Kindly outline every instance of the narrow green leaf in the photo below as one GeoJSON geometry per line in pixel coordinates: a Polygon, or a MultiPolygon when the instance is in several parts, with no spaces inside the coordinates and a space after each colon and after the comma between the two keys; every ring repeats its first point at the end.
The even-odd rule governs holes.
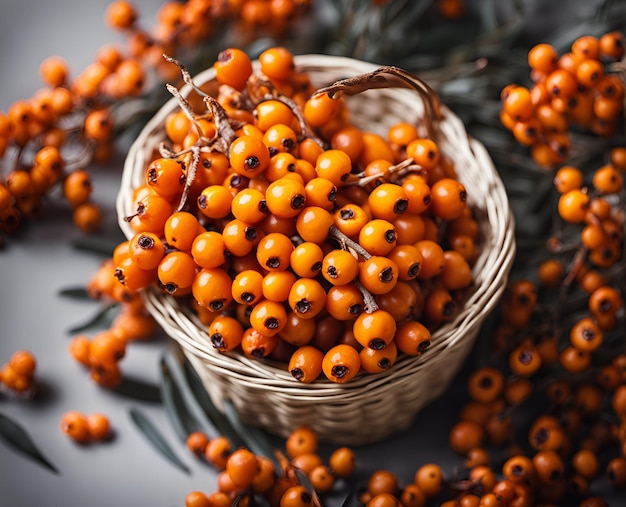
{"type": "Polygon", "coordinates": [[[184,362],[184,368],[185,374],[189,382],[189,385],[196,399],[208,416],[220,434],[226,437],[234,447],[239,447],[245,444],[242,438],[232,426],[226,417],[214,404],[204,387],[201,380],[188,362],[184,362]]]}
{"type": "Polygon", "coordinates": [[[159,403],[162,401],[160,388],[156,385],[139,379],[127,376],[124,376],[119,386],[112,390],[114,392],[125,397],[137,400],[155,403],[159,403]]]}
{"type": "Polygon", "coordinates": [[[0,436],[11,446],[23,454],[31,458],[49,470],[57,474],[59,473],[58,469],[41,453],[34,443],[32,439],[25,429],[17,422],[5,415],[0,413],[0,436]]]}
{"type": "MultiPolygon", "coordinates": [[[[215,424],[207,414],[197,396],[195,391],[192,387],[182,365],[171,350],[167,350],[164,355],[164,362],[175,383],[178,388],[187,409],[200,428],[211,437],[222,435],[215,424]]],[[[209,396],[203,391],[203,396],[209,396]]],[[[200,386],[198,391],[203,390],[200,386]]]]}
{"type": "Polygon", "coordinates": [[[93,316],[85,322],[68,329],[68,334],[72,335],[86,331],[97,327],[104,328],[110,327],[112,320],[112,311],[118,307],[118,303],[114,302],[102,308],[93,316]]]}
{"type": "MultiPolygon", "coordinates": [[[[231,425],[244,442],[247,448],[255,454],[265,456],[275,461],[274,450],[274,449],[264,432],[259,428],[244,424],[241,420],[233,404],[230,400],[224,400],[225,415],[231,425]]],[[[275,465],[279,464],[276,461],[275,465]]]]}
{"type": "Polygon", "coordinates": [[[176,466],[186,473],[190,473],[190,469],[178,458],[163,436],[149,419],[138,408],[130,408],[130,415],[134,423],[144,435],[160,453],[176,466]]]}
{"type": "Polygon", "coordinates": [[[185,405],[181,394],[163,357],[160,362],[161,370],[161,376],[160,391],[164,406],[176,433],[182,441],[186,441],[188,435],[198,429],[197,425],[185,405]]]}
{"type": "Polygon", "coordinates": [[[64,288],[59,290],[58,294],[63,297],[79,300],[92,300],[86,287],[81,286],[79,287],[70,287],[64,288]]]}

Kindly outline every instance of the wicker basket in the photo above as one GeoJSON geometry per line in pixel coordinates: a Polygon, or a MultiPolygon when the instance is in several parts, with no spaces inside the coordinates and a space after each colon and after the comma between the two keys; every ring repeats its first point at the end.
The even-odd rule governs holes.
{"type": "MultiPolygon", "coordinates": [[[[466,302],[456,318],[433,333],[431,347],[419,357],[400,356],[397,362],[384,374],[359,376],[344,385],[321,380],[308,384],[296,383],[284,366],[249,358],[237,353],[222,354],[212,347],[206,330],[191,310],[179,301],[156,290],[145,290],[145,298],[148,309],[167,333],[181,346],[186,356],[201,378],[212,400],[221,409],[224,399],[231,400],[243,422],[262,427],[284,438],[295,426],[307,424],[317,430],[321,440],[333,444],[356,445],[378,441],[410,426],[419,410],[442,394],[462,365],[475,340],[482,323],[496,304],[505,287],[515,252],[513,219],[504,187],[484,146],[468,136],[460,119],[442,105],[437,139],[441,152],[453,159],[460,179],[468,191],[469,200],[480,226],[481,243],[479,256],[473,267],[474,284],[467,295],[466,302]]],[[[396,121],[418,122],[424,115],[424,105],[414,91],[397,88],[383,88],[345,98],[352,120],[383,136],[396,121]]],[[[130,148],[125,164],[117,204],[119,224],[129,239],[135,233],[122,218],[132,213],[131,190],[143,182],[144,172],[159,142],[164,140],[164,118],[179,106],[173,98],[149,121],[130,148]]],[[[304,55],[295,58],[297,67],[309,74],[315,86],[325,86],[337,80],[372,71],[377,66],[347,58],[316,55],[304,55]]],[[[215,77],[211,68],[194,78],[195,84],[203,84],[215,77]]],[[[190,90],[186,86],[182,91],[185,96],[190,90]]]]}

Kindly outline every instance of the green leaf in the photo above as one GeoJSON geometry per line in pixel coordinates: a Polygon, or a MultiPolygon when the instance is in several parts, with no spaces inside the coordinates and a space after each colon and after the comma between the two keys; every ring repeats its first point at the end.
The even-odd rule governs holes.
{"type": "Polygon", "coordinates": [[[75,326],[69,329],[68,332],[71,335],[84,332],[90,329],[97,328],[109,328],[113,320],[112,315],[112,310],[118,308],[119,303],[115,302],[102,308],[93,316],[83,323],[75,326]]]}
{"type": "Polygon", "coordinates": [[[200,386],[195,388],[192,381],[187,375],[184,366],[185,362],[181,364],[179,360],[170,349],[164,353],[164,364],[180,392],[186,408],[202,431],[206,433],[210,436],[215,436],[222,435],[214,422],[208,415],[204,408],[204,399],[209,397],[198,379],[200,386]]]}
{"type": "Polygon", "coordinates": [[[206,413],[219,433],[227,438],[235,448],[246,444],[241,437],[232,426],[225,415],[217,408],[211,399],[198,375],[186,360],[183,366],[186,377],[189,381],[189,385],[197,401],[206,413]]]}
{"type": "Polygon", "coordinates": [[[70,287],[64,288],[59,290],[58,294],[63,297],[79,300],[92,300],[92,299],[86,287],[82,286],[78,287],[70,287]]]}
{"type": "MultiPolygon", "coordinates": [[[[274,448],[269,441],[265,433],[260,428],[244,424],[241,420],[233,404],[230,400],[224,400],[225,415],[230,424],[244,442],[247,448],[255,454],[265,456],[275,461],[274,448]]],[[[276,461],[274,465],[279,465],[276,461]]]]}
{"type": "Polygon", "coordinates": [[[130,416],[135,424],[153,446],[165,457],[176,466],[186,473],[190,473],[190,469],[178,458],[163,436],[143,412],[136,408],[130,408],[130,416]]]}
{"type": "Polygon", "coordinates": [[[160,362],[161,370],[161,376],[160,391],[164,406],[176,433],[182,441],[186,441],[189,434],[197,430],[198,426],[189,412],[186,407],[180,391],[174,380],[170,371],[163,357],[160,362]]]}
{"type": "Polygon", "coordinates": [[[125,397],[141,401],[156,403],[160,403],[162,401],[160,388],[156,385],[139,379],[127,376],[123,376],[121,383],[117,387],[113,389],[113,392],[125,397]]]}
{"type": "Polygon", "coordinates": [[[57,474],[59,473],[58,469],[43,455],[35,445],[32,439],[25,429],[17,422],[5,415],[0,413],[0,436],[10,445],[15,449],[34,460],[49,470],[57,474]]]}

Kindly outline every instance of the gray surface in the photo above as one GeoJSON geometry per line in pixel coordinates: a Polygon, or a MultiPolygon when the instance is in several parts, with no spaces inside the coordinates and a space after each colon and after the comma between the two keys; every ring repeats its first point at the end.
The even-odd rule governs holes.
{"type": "MultiPolygon", "coordinates": [[[[167,416],[160,406],[129,401],[100,388],[88,379],[87,372],[70,358],[67,349],[69,338],[67,330],[93,313],[98,306],[91,302],[78,302],[57,297],[58,289],[83,285],[99,265],[100,257],[71,249],[68,241],[81,235],[71,224],[67,207],[57,207],[44,220],[28,225],[0,256],[0,362],[5,362],[13,351],[23,348],[31,350],[38,359],[37,377],[41,387],[41,394],[33,401],[0,395],[0,411],[21,422],[28,430],[40,448],[59,468],[61,474],[55,475],[33,463],[0,442],[0,507],[45,506],[182,506],[187,492],[198,489],[209,492],[215,487],[215,471],[193,458],[177,439],[167,416]],[[83,447],[75,445],[60,432],[59,421],[66,410],[106,413],[110,418],[116,434],[111,442],[83,447]],[[160,428],[177,453],[193,471],[188,475],[175,468],[153,449],[133,425],[127,411],[138,405],[160,428]]],[[[120,39],[102,23],[107,0],[73,1],[69,0],[5,2],[0,5],[0,110],[5,110],[11,101],[31,95],[38,88],[38,66],[42,59],[53,54],[64,56],[76,72],[91,61],[95,52],[102,44],[120,39]]],[[[403,482],[410,480],[418,465],[435,460],[451,471],[460,461],[447,449],[447,432],[457,410],[462,386],[458,385],[436,403],[423,411],[411,430],[382,444],[357,448],[359,466],[364,473],[379,468],[388,468],[397,473],[403,482]]],[[[121,365],[125,373],[153,382],[158,382],[158,360],[166,339],[162,337],[152,343],[132,344],[121,365]]],[[[116,230],[113,203],[121,167],[119,160],[95,173],[95,199],[107,210],[107,231],[116,230]]],[[[161,2],[145,0],[136,3],[149,23],[161,2]]]]}

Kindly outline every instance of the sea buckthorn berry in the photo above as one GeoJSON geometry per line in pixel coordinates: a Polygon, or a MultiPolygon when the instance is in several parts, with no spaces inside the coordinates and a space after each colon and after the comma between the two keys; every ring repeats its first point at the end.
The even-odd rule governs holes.
{"type": "Polygon", "coordinates": [[[483,367],[472,373],[468,381],[468,388],[471,398],[482,403],[490,403],[496,400],[501,393],[504,387],[504,377],[500,371],[491,367],[483,367]]]}
{"type": "Polygon", "coordinates": [[[562,459],[555,451],[547,450],[539,451],[532,457],[532,463],[535,473],[535,475],[541,483],[549,485],[555,484],[562,480],[565,474],[564,465],[562,459]]]}
{"type": "Polygon", "coordinates": [[[184,172],[182,163],[174,159],[158,158],[150,163],[146,171],[145,179],[148,186],[155,192],[165,198],[170,200],[181,194],[185,184],[186,177],[184,172]]]}
{"type": "Polygon", "coordinates": [[[90,439],[96,441],[102,441],[107,439],[111,434],[111,429],[110,422],[107,416],[101,413],[91,413],[86,418],[87,427],[90,439]]]}
{"type": "Polygon", "coordinates": [[[558,54],[555,48],[549,44],[542,43],[534,46],[530,49],[527,56],[528,64],[532,69],[540,72],[543,74],[547,75],[556,68],[558,61],[558,54]]]}
{"type": "Polygon", "coordinates": [[[396,245],[397,237],[393,224],[386,220],[382,219],[373,219],[364,225],[362,229],[359,231],[358,242],[370,255],[382,256],[386,255],[393,250],[396,245]]]}
{"type": "Polygon", "coordinates": [[[333,184],[329,179],[316,177],[307,182],[305,186],[305,191],[306,201],[309,206],[315,206],[320,207],[329,211],[333,210],[337,196],[337,186],[333,184]]]}
{"type": "Polygon", "coordinates": [[[399,489],[399,481],[396,475],[392,471],[382,469],[381,470],[377,470],[370,475],[367,485],[367,491],[374,496],[381,494],[391,494],[393,495],[397,493],[399,489]]]}
{"type": "Polygon", "coordinates": [[[458,308],[457,304],[448,290],[442,287],[431,290],[426,296],[424,303],[424,317],[431,323],[438,323],[451,320],[455,315],[458,308]]]}
{"type": "Polygon", "coordinates": [[[415,246],[407,244],[402,244],[394,247],[386,256],[398,266],[398,279],[404,281],[411,280],[417,277],[421,269],[422,260],[422,254],[415,246]]]}
{"type": "Polygon", "coordinates": [[[250,324],[256,331],[267,336],[271,336],[279,333],[285,327],[287,320],[287,313],[283,304],[265,299],[254,305],[250,314],[250,324]]]}
{"type": "Polygon", "coordinates": [[[290,255],[290,259],[289,263],[291,268],[298,276],[308,278],[313,278],[319,274],[322,268],[322,263],[324,256],[324,254],[321,247],[316,243],[305,241],[294,248],[290,255]]]}
{"type": "Polygon", "coordinates": [[[297,169],[298,167],[298,160],[295,156],[288,152],[282,152],[274,154],[270,159],[269,165],[263,175],[268,182],[272,182],[290,174],[292,175],[298,173],[297,169]]]}
{"type": "Polygon", "coordinates": [[[138,291],[146,287],[156,280],[156,269],[150,270],[141,269],[131,257],[126,257],[115,266],[114,275],[118,282],[126,287],[129,291],[138,291]]]}
{"type": "Polygon", "coordinates": [[[255,178],[264,172],[270,164],[270,154],[269,150],[262,140],[252,135],[242,135],[234,140],[231,144],[229,152],[229,158],[231,166],[234,172],[242,176],[249,178],[255,178]]]}
{"type": "Polygon", "coordinates": [[[269,336],[263,335],[250,327],[243,332],[241,339],[241,350],[244,354],[247,357],[259,359],[269,356],[278,344],[278,336],[276,335],[269,336]]]}
{"type": "Polygon", "coordinates": [[[614,315],[623,305],[623,300],[619,291],[611,286],[604,285],[594,290],[589,297],[588,304],[589,311],[595,316],[604,315],[614,315]]]}
{"type": "Polygon", "coordinates": [[[515,121],[527,121],[532,117],[533,107],[531,95],[529,90],[522,86],[515,86],[508,89],[503,98],[503,110],[515,121]]]}
{"type": "Polygon", "coordinates": [[[282,495],[280,499],[280,507],[308,507],[314,505],[312,495],[305,486],[300,485],[296,485],[288,488],[282,495]]]}
{"type": "Polygon", "coordinates": [[[321,494],[324,494],[330,492],[335,482],[335,477],[332,472],[327,466],[322,464],[315,467],[308,474],[308,478],[315,491],[321,494]]]}
{"type": "Polygon", "coordinates": [[[90,365],[110,365],[118,362],[126,355],[126,342],[109,330],[105,330],[100,332],[94,336],[90,343],[89,350],[89,361],[90,365]]]}
{"type": "Polygon", "coordinates": [[[13,353],[10,358],[8,364],[17,375],[25,377],[33,377],[37,363],[36,359],[32,353],[26,350],[20,350],[13,353]]]}
{"type": "Polygon", "coordinates": [[[402,187],[398,185],[390,183],[383,183],[371,191],[368,197],[368,203],[374,217],[380,219],[391,221],[408,210],[408,199],[402,187]]]}
{"type": "Polygon", "coordinates": [[[312,206],[308,206],[299,213],[296,222],[296,229],[301,238],[305,241],[321,244],[328,238],[329,232],[334,223],[334,219],[330,212],[320,207],[312,206]]]}
{"type": "Polygon", "coordinates": [[[359,353],[360,356],[361,368],[368,373],[380,373],[385,371],[395,364],[397,357],[397,349],[396,345],[393,341],[381,349],[377,350],[368,347],[364,347],[359,353]]]}
{"type": "Polygon", "coordinates": [[[237,303],[249,305],[253,305],[260,301],[263,297],[262,285],[263,281],[263,275],[256,270],[244,270],[236,275],[232,283],[232,292],[233,298],[237,303]]]}
{"type": "Polygon", "coordinates": [[[614,59],[618,59],[623,56],[625,47],[624,36],[620,31],[612,31],[602,35],[599,40],[599,54],[604,57],[614,59]]]}
{"type": "Polygon", "coordinates": [[[591,364],[591,356],[590,352],[579,349],[571,345],[560,352],[559,362],[565,370],[571,373],[579,373],[587,370],[591,364]]]}
{"type": "Polygon", "coordinates": [[[259,263],[263,268],[271,271],[284,270],[289,267],[290,257],[294,247],[289,237],[279,233],[271,233],[262,237],[257,246],[256,252],[256,256],[259,263]]]}
{"type": "Polygon", "coordinates": [[[290,270],[276,270],[268,272],[263,278],[262,285],[263,296],[270,301],[282,302],[287,301],[291,290],[297,279],[295,275],[290,270]]]}
{"type": "Polygon", "coordinates": [[[399,350],[403,353],[409,355],[416,356],[420,355],[430,347],[431,343],[431,333],[423,324],[417,321],[410,321],[399,325],[395,336],[394,340],[399,350]]]}
{"type": "Polygon", "coordinates": [[[510,481],[515,484],[527,483],[535,477],[535,471],[531,459],[524,455],[518,454],[508,459],[504,464],[502,468],[502,473],[505,479],[510,481]]]}
{"type": "Polygon", "coordinates": [[[613,486],[618,488],[622,488],[626,486],[626,458],[621,456],[610,459],[606,467],[606,474],[609,481],[613,486]]]}
{"type": "Polygon", "coordinates": [[[73,359],[86,366],[89,366],[89,358],[90,340],[87,336],[83,335],[77,335],[71,339],[69,347],[69,352],[73,359]]]}
{"type": "Polygon", "coordinates": [[[268,128],[263,135],[263,141],[269,151],[270,156],[273,157],[280,153],[297,153],[297,136],[293,129],[286,125],[281,124],[277,124],[268,128]]]}
{"type": "Polygon", "coordinates": [[[319,454],[315,453],[303,453],[293,457],[290,461],[290,464],[303,472],[308,475],[313,469],[323,464],[322,458],[319,454]]]}
{"type": "Polygon", "coordinates": [[[385,294],[391,291],[396,285],[398,281],[398,267],[393,261],[383,256],[372,256],[371,258],[359,263],[359,280],[366,290],[373,294],[385,294]]]}
{"type": "Polygon", "coordinates": [[[324,355],[322,366],[323,372],[329,381],[340,383],[344,383],[353,379],[358,373],[360,369],[360,356],[356,349],[349,345],[345,344],[338,344],[329,349],[324,355]]]}
{"type": "Polygon", "coordinates": [[[295,67],[292,53],[287,49],[283,47],[272,47],[262,52],[259,56],[259,60],[261,71],[265,75],[272,80],[284,81],[291,77],[295,67]]]}
{"type": "Polygon", "coordinates": [[[214,348],[222,352],[232,350],[240,345],[243,333],[243,328],[237,319],[224,315],[219,315],[210,323],[208,331],[209,339],[214,348]]]}
{"type": "Polygon", "coordinates": [[[361,206],[354,204],[346,204],[334,212],[333,217],[333,223],[342,233],[351,238],[357,238],[362,228],[366,225],[370,218],[366,212],[361,206]]]}
{"type": "Polygon", "coordinates": [[[407,145],[406,152],[408,158],[412,158],[415,164],[419,165],[424,171],[431,171],[439,162],[440,158],[440,154],[438,146],[434,141],[426,138],[420,138],[413,141],[407,145]]]}
{"type": "Polygon", "coordinates": [[[326,303],[325,307],[329,314],[338,320],[354,320],[363,310],[364,305],[363,296],[360,290],[353,283],[349,283],[345,285],[339,285],[331,287],[327,292],[326,303]]]}
{"type": "Polygon", "coordinates": [[[192,285],[192,295],[199,305],[213,312],[219,312],[226,308],[232,300],[232,295],[231,288],[232,282],[230,276],[223,270],[219,268],[208,269],[204,268],[197,272],[192,285]]]}
{"type": "Polygon", "coordinates": [[[252,482],[257,471],[258,466],[257,457],[251,452],[244,448],[240,448],[230,454],[226,462],[226,472],[235,485],[240,488],[247,488],[252,482]]]}
{"type": "Polygon", "coordinates": [[[317,379],[322,374],[322,363],[324,355],[319,349],[310,345],[303,345],[294,351],[289,359],[288,368],[289,373],[298,381],[304,383],[310,383],[317,379]]]}
{"type": "Polygon", "coordinates": [[[414,477],[414,482],[420,489],[423,492],[427,499],[432,498],[438,495],[443,491],[444,479],[444,475],[440,465],[433,463],[427,463],[420,466],[416,471],[414,477]]]}
{"type": "Polygon", "coordinates": [[[537,276],[542,286],[549,288],[555,288],[559,286],[563,278],[565,271],[563,264],[557,259],[548,259],[540,264],[537,269],[537,276]]]}
{"type": "Polygon", "coordinates": [[[198,266],[207,269],[216,268],[222,265],[226,260],[226,245],[223,237],[220,233],[213,231],[204,231],[197,235],[193,240],[191,247],[191,255],[198,266]]]}
{"type": "Polygon", "coordinates": [[[466,207],[467,195],[464,185],[457,181],[451,178],[444,178],[434,183],[431,188],[431,200],[430,209],[436,216],[444,220],[453,220],[460,217],[463,213],[466,207]]]}
{"type": "Polygon", "coordinates": [[[225,436],[218,436],[211,439],[205,448],[205,456],[208,461],[219,470],[225,469],[227,460],[232,451],[231,443],[225,436]]]}
{"type": "Polygon", "coordinates": [[[318,156],[315,165],[315,170],[318,177],[325,178],[331,181],[336,187],[341,187],[349,177],[352,169],[352,162],[347,154],[340,150],[331,149],[324,152],[318,156]]]}
{"type": "Polygon", "coordinates": [[[589,202],[589,195],[582,190],[574,189],[562,194],[558,202],[558,211],[561,218],[567,222],[572,223],[581,223],[585,218],[589,202]]]}
{"type": "Polygon", "coordinates": [[[78,169],[73,171],[67,176],[63,182],[63,193],[68,202],[73,206],[77,206],[88,201],[93,189],[90,174],[83,170],[78,169]]]}
{"type": "Polygon", "coordinates": [[[603,343],[603,332],[594,322],[590,317],[583,317],[573,325],[570,331],[570,341],[573,347],[584,352],[590,352],[595,350],[603,343]]]}
{"type": "Polygon", "coordinates": [[[216,74],[216,78],[219,83],[228,85],[240,91],[244,89],[248,79],[252,73],[252,64],[250,58],[241,50],[234,48],[228,48],[219,53],[213,66],[216,74]]]}
{"type": "Polygon", "coordinates": [[[364,147],[363,135],[360,129],[352,125],[348,125],[336,131],[332,136],[330,140],[330,145],[332,149],[337,149],[343,151],[348,154],[353,163],[357,162],[364,147]]]}
{"type": "Polygon", "coordinates": [[[105,18],[110,27],[120,30],[130,29],[135,23],[137,19],[137,12],[131,3],[125,0],[116,0],[108,6],[105,14],[105,18]]]}
{"type": "Polygon", "coordinates": [[[255,108],[254,113],[256,120],[256,125],[264,132],[274,125],[280,124],[288,126],[291,125],[295,118],[293,112],[289,106],[280,100],[272,99],[259,103],[255,108]]]}
{"type": "Polygon", "coordinates": [[[445,266],[445,257],[443,249],[439,244],[434,241],[425,239],[416,243],[415,246],[422,256],[422,261],[421,268],[418,274],[418,279],[431,279],[440,274],[443,270],[445,266]]]}
{"type": "Polygon", "coordinates": [[[545,84],[548,91],[551,97],[558,97],[566,100],[574,96],[578,88],[578,85],[574,76],[568,71],[564,69],[556,69],[547,76],[545,84]]]}
{"type": "Polygon", "coordinates": [[[262,236],[259,225],[252,225],[237,219],[233,219],[225,225],[222,232],[222,236],[226,249],[233,255],[240,257],[244,256],[252,251],[254,247],[258,244],[262,236]]]}
{"type": "Polygon", "coordinates": [[[607,164],[596,170],[593,176],[592,183],[595,189],[602,194],[612,194],[617,193],[623,188],[623,179],[622,175],[618,169],[609,164],[607,164]]]}
{"type": "Polygon", "coordinates": [[[206,494],[201,491],[191,491],[186,495],[185,500],[185,507],[209,507],[213,505],[206,494]]]}
{"type": "Polygon", "coordinates": [[[285,326],[281,331],[279,335],[283,342],[299,347],[308,344],[312,341],[315,336],[317,329],[317,321],[314,319],[305,319],[290,311],[287,315],[287,322],[285,326]]]}
{"type": "Polygon", "coordinates": [[[364,347],[368,347],[376,350],[380,350],[386,347],[393,339],[395,335],[397,326],[396,321],[390,313],[383,310],[376,310],[370,313],[362,313],[358,316],[353,325],[353,330],[354,336],[358,343],[364,347]]]}
{"type": "Polygon", "coordinates": [[[353,281],[358,275],[359,270],[358,261],[351,253],[345,250],[332,250],[323,257],[321,273],[323,277],[329,282],[334,285],[344,285],[353,281]]]}
{"type": "MultiPolygon", "coordinates": [[[[303,112],[304,118],[309,125],[314,128],[321,127],[329,122],[335,115],[339,108],[340,102],[332,98],[324,92],[323,94],[317,94],[309,98],[304,105],[303,112]]],[[[348,155],[345,156],[349,159],[348,155]]]]}
{"type": "Polygon", "coordinates": [[[165,223],[172,212],[172,207],[168,200],[154,193],[149,193],[136,203],[135,213],[124,218],[128,221],[135,232],[152,232],[161,235],[163,232],[165,223]]]}
{"type": "Polygon", "coordinates": [[[157,273],[160,285],[167,294],[174,295],[182,295],[188,293],[195,278],[197,266],[191,254],[180,251],[173,251],[166,254],[162,259],[158,266],[157,273]]]}
{"type": "Polygon", "coordinates": [[[345,446],[334,449],[331,453],[328,461],[331,472],[338,478],[348,478],[352,476],[356,467],[356,457],[353,450],[345,446]]]}
{"type": "Polygon", "coordinates": [[[62,432],[78,443],[83,444],[89,442],[90,438],[89,428],[86,416],[78,411],[69,411],[64,413],[60,423],[62,432]]]}
{"type": "Polygon", "coordinates": [[[467,288],[471,285],[473,278],[470,265],[460,252],[452,250],[448,250],[444,252],[444,266],[438,277],[446,289],[453,291],[467,288]]]}
{"type": "Polygon", "coordinates": [[[285,444],[285,449],[290,459],[303,454],[314,454],[318,452],[319,439],[316,431],[310,427],[306,426],[298,426],[291,431],[287,437],[285,444]]]}
{"type": "Polygon", "coordinates": [[[604,68],[602,63],[596,59],[588,58],[579,63],[576,72],[576,79],[582,86],[593,87],[604,75],[604,68]]]}
{"type": "Polygon", "coordinates": [[[158,267],[165,254],[165,247],[158,235],[148,232],[135,234],[130,240],[129,249],[130,256],[139,268],[146,270],[153,270],[158,267]]]}
{"type": "Polygon", "coordinates": [[[271,183],[268,187],[265,194],[266,204],[271,213],[280,218],[289,218],[294,217],[300,213],[306,206],[306,192],[302,183],[289,178],[283,177],[271,183]]]}
{"type": "Polygon", "coordinates": [[[322,285],[317,280],[309,278],[300,278],[295,281],[290,290],[288,298],[288,302],[289,306],[295,314],[302,318],[313,318],[319,314],[325,307],[326,299],[326,293],[322,285]]]}
{"type": "Polygon", "coordinates": [[[193,243],[197,236],[203,229],[195,215],[189,212],[183,211],[179,211],[172,214],[167,220],[164,227],[164,238],[167,244],[181,251],[191,252],[193,243]]]}

